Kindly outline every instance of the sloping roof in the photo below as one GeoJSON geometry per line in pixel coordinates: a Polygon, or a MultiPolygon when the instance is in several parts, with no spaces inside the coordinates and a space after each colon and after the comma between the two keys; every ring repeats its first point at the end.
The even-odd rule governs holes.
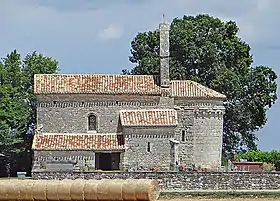
{"type": "Polygon", "coordinates": [[[51,133],[46,133],[42,134],[35,134],[33,142],[32,149],[37,150],[120,150],[124,149],[123,140],[122,136],[115,134],[71,134],[51,133]]]}
{"type": "Polygon", "coordinates": [[[81,93],[104,94],[160,94],[160,88],[157,84],[158,77],[150,75],[114,75],[106,74],[108,75],[96,74],[36,74],[34,77],[34,94],[48,94],[53,93],[53,94],[76,93],[81,93]]]}
{"type": "Polygon", "coordinates": [[[213,98],[224,99],[227,97],[226,96],[220,93],[202,85],[196,82],[189,80],[172,80],[171,83],[171,93],[172,97],[191,98],[213,98]]]}
{"type": "Polygon", "coordinates": [[[121,110],[120,113],[121,124],[124,126],[174,126],[178,124],[177,116],[177,112],[175,110],[171,109],[153,109],[151,110],[121,110]]]}
{"type": "MultiPolygon", "coordinates": [[[[83,94],[87,93],[92,94],[136,94],[157,95],[161,94],[159,83],[158,84],[159,77],[151,75],[132,75],[88,74],[36,74],[34,77],[34,93],[37,94],[83,94]]],[[[210,98],[219,99],[225,99],[226,96],[191,80],[171,80],[171,93],[172,97],[196,99],[201,98],[212,99],[210,98]]]]}

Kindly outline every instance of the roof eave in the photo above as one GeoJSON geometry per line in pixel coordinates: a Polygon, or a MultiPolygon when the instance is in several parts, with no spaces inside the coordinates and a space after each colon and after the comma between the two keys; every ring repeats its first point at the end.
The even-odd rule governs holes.
{"type": "Polygon", "coordinates": [[[192,97],[176,96],[171,96],[176,100],[210,100],[225,101],[226,99],[225,95],[224,97],[192,97]]]}
{"type": "Polygon", "coordinates": [[[88,148],[90,149],[66,149],[60,148],[60,149],[58,148],[54,149],[50,148],[46,148],[42,149],[41,147],[41,149],[37,148],[31,150],[38,151],[121,151],[125,150],[125,147],[121,148],[118,148],[104,149],[88,148]]]}
{"type": "Polygon", "coordinates": [[[153,96],[160,96],[161,93],[160,92],[154,93],[140,93],[136,92],[126,93],[113,93],[115,92],[110,93],[106,93],[90,92],[34,92],[35,95],[55,95],[76,94],[74,95],[84,94],[101,95],[138,95],[143,96],[141,95],[146,96],[144,95],[153,96]]]}
{"type": "Polygon", "coordinates": [[[175,127],[179,124],[167,124],[169,125],[163,124],[158,124],[144,125],[136,125],[134,124],[130,125],[126,124],[121,126],[126,127],[175,127]]]}

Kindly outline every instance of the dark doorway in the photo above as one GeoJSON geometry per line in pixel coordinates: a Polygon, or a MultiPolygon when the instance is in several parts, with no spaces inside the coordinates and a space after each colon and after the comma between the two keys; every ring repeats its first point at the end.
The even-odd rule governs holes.
{"type": "Polygon", "coordinates": [[[95,156],[95,167],[96,169],[105,170],[119,170],[120,157],[120,153],[96,153],[95,156]]]}

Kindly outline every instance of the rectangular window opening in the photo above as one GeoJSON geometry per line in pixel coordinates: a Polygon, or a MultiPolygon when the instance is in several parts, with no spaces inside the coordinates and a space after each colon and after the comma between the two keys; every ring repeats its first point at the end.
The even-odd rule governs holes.
{"type": "Polygon", "coordinates": [[[151,152],[150,146],[150,142],[148,142],[147,148],[147,152],[151,152]]]}
{"type": "Polygon", "coordinates": [[[184,129],[182,132],[182,140],[181,138],[182,142],[185,142],[186,135],[185,137],[186,133],[184,129]]]}

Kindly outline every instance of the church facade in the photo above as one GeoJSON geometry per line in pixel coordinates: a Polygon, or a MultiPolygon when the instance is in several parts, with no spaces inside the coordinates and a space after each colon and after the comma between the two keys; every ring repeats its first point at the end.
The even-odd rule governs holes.
{"type": "Polygon", "coordinates": [[[225,96],[198,83],[188,80],[169,80],[169,25],[161,22],[160,27],[160,76],[143,75],[61,74],[37,74],[34,78],[34,92],[37,97],[37,129],[33,142],[32,148],[34,152],[33,171],[57,171],[61,170],[78,171],[110,170],[133,171],[149,171],[153,170],[164,171],[176,170],[180,166],[187,168],[193,165],[210,168],[219,168],[221,163],[223,121],[224,108],[223,103],[225,96]]]}

